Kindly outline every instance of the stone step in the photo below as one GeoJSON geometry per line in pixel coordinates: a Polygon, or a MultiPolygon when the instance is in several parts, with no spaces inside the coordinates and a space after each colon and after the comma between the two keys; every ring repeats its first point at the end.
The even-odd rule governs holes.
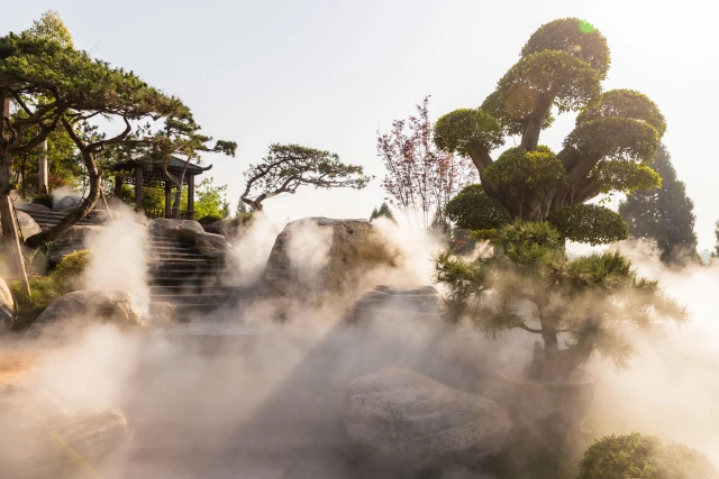
{"type": "Polygon", "coordinates": [[[216,281],[220,280],[213,275],[189,277],[180,275],[176,276],[167,276],[158,276],[150,277],[149,282],[149,286],[167,286],[169,287],[174,286],[176,287],[191,286],[195,284],[203,286],[208,286],[216,281]]]}
{"type": "Polygon", "coordinates": [[[234,302],[236,298],[234,295],[223,293],[217,294],[205,293],[203,294],[177,294],[151,295],[151,302],[166,302],[174,304],[209,305],[224,305],[234,302]]]}
{"type": "Polygon", "coordinates": [[[199,284],[193,284],[192,282],[182,285],[173,285],[169,286],[161,285],[153,285],[149,286],[151,296],[162,295],[199,294],[237,295],[240,290],[242,289],[234,286],[219,286],[213,285],[209,290],[205,285],[199,284]]]}

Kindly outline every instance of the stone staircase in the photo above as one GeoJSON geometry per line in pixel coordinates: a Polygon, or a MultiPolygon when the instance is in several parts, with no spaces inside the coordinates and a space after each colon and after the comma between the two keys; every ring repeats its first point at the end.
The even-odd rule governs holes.
{"type": "Polygon", "coordinates": [[[175,318],[181,320],[188,320],[194,317],[204,317],[208,314],[217,314],[223,309],[230,309],[236,305],[240,288],[233,286],[228,286],[223,283],[223,269],[224,265],[222,261],[208,258],[199,253],[192,243],[170,236],[152,235],[149,254],[150,277],[149,281],[151,297],[151,303],[169,303],[175,306],[175,318]]]}
{"type": "MultiPolygon", "coordinates": [[[[68,213],[63,212],[43,211],[27,208],[20,206],[17,209],[26,213],[32,217],[34,221],[38,224],[43,231],[47,231],[59,223],[68,213]]],[[[93,211],[82,220],[74,224],[78,226],[98,225],[107,221],[108,217],[107,212],[101,211],[93,211]]]]}

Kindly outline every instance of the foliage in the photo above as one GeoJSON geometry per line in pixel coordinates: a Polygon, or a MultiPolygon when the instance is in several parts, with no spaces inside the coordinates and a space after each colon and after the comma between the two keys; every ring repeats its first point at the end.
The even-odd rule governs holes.
{"type": "MultiPolygon", "coordinates": [[[[516,218],[528,221],[545,221],[552,212],[584,203],[600,195],[614,192],[631,193],[641,189],[655,188],[662,180],[649,166],[667,124],[656,105],[644,95],[634,90],[612,90],[602,93],[600,82],[606,78],[610,62],[609,48],[603,35],[590,24],[576,18],[564,18],[542,25],[531,37],[521,52],[520,58],[499,81],[496,88],[477,109],[462,108],[441,117],[437,124],[434,143],[445,152],[469,156],[477,168],[486,195],[500,203],[516,218]],[[578,111],[575,128],[565,139],[562,150],[555,154],[539,144],[540,132],[552,124],[555,113],[578,111]],[[491,153],[511,135],[521,135],[520,145],[505,152],[495,160],[491,153]]],[[[591,220],[608,220],[608,215],[585,216],[582,225],[585,231],[575,231],[572,236],[585,238],[591,242],[602,242],[613,233],[602,231],[602,224],[592,225],[591,220]]]]}
{"type": "MultiPolygon", "coordinates": [[[[436,225],[444,224],[444,208],[448,201],[464,186],[477,180],[475,168],[467,160],[442,151],[441,141],[436,146],[432,139],[440,135],[444,127],[438,122],[436,131],[429,117],[429,96],[416,106],[417,116],[411,116],[406,120],[394,120],[390,133],[378,134],[377,151],[388,172],[383,181],[383,185],[393,204],[402,208],[415,207],[421,210],[424,229],[430,228],[431,221],[436,225]]],[[[462,122],[482,121],[468,110],[468,117],[459,119],[445,119],[443,124],[449,122],[455,127],[461,127],[462,122]]]]}
{"type": "Polygon", "coordinates": [[[660,259],[666,263],[681,263],[694,256],[697,244],[697,240],[694,230],[695,217],[693,211],[693,202],[687,197],[684,183],[678,179],[669,154],[665,147],[661,145],[654,160],[653,167],[662,178],[662,188],[648,191],[639,191],[627,197],[619,206],[619,212],[628,224],[630,234],[637,238],[646,238],[655,240],[661,252],[660,259]]]}
{"type": "Polygon", "coordinates": [[[627,478],[646,479],[712,479],[719,478],[719,473],[712,465],[706,456],[695,450],[680,444],[664,444],[659,438],[632,433],[628,435],[605,437],[595,442],[585,453],[580,462],[580,472],[576,479],[623,479],[627,478]]]}
{"type": "Polygon", "coordinates": [[[222,220],[222,218],[217,216],[207,215],[209,216],[204,216],[199,219],[197,222],[203,226],[209,225],[221,220],[222,220]]]}
{"type": "Polygon", "coordinates": [[[33,36],[39,38],[56,42],[65,47],[73,47],[73,42],[72,35],[62,21],[57,11],[48,11],[42,14],[39,20],[33,21],[33,25],[27,32],[33,36]]]}
{"type": "Polygon", "coordinates": [[[684,320],[684,310],[663,295],[655,283],[638,277],[629,261],[614,251],[571,259],[566,255],[561,234],[547,223],[517,222],[477,236],[492,241],[495,253],[490,257],[466,261],[445,253],[438,258],[436,280],[447,287],[446,309],[448,319],[453,322],[469,320],[477,330],[494,338],[506,330],[518,328],[542,336],[544,348],[535,358],[530,374],[535,378],[555,380],[564,377],[589,358],[594,351],[613,360],[617,366],[625,366],[632,354],[632,347],[622,338],[621,331],[624,326],[645,327],[664,319],[684,320]],[[559,348],[559,334],[567,337],[566,348],[559,348]]]}
{"type": "Polygon", "coordinates": [[[363,174],[363,166],[343,164],[337,154],[293,144],[288,145],[272,144],[267,155],[259,164],[252,164],[245,173],[247,180],[246,188],[241,197],[242,201],[251,207],[255,212],[263,210],[263,201],[283,193],[294,194],[300,186],[313,186],[317,188],[336,188],[341,187],[363,189],[371,179],[363,174]]]}
{"type": "Polygon", "coordinates": [[[213,186],[214,178],[210,177],[202,180],[198,186],[197,191],[197,198],[194,204],[194,209],[196,217],[200,218],[208,216],[217,217],[221,219],[229,216],[229,204],[226,199],[227,185],[221,186],[213,186]]]}
{"type": "Polygon", "coordinates": [[[719,257],[719,221],[715,222],[715,227],[714,232],[716,241],[715,244],[714,250],[712,253],[712,257],[717,258],[715,257],[719,257]]]}
{"type": "Polygon", "coordinates": [[[480,184],[473,184],[465,187],[446,205],[445,212],[448,218],[455,223],[458,228],[472,230],[482,230],[495,229],[512,222],[512,215],[500,202],[488,196],[480,184]]]}
{"type": "Polygon", "coordinates": [[[49,194],[45,194],[47,195],[40,195],[33,198],[32,203],[34,204],[38,204],[43,205],[47,207],[52,210],[53,208],[54,203],[54,199],[53,195],[49,194]]]}
{"type": "Polygon", "coordinates": [[[25,294],[19,281],[13,281],[8,284],[18,306],[18,315],[15,329],[23,329],[30,326],[39,315],[56,299],[75,290],[80,287],[79,282],[82,274],[91,260],[91,250],[82,250],[71,253],[63,259],[48,276],[37,276],[30,281],[31,292],[29,296],[25,294]]]}
{"type": "Polygon", "coordinates": [[[554,211],[547,218],[548,223],[558,231],[563,238],[571,241],[588,243],[594,245],[619,241],[628,238],[627,224],[620,215],[610,209],[597,205],[578,204],[554,211]]]}
{"type": "Polygon", "coordinates": [[[369,219],[370,222],[378,218],[383,217],[388,219],[395,223],[397,223],[389,207],[385,201],[379,208],[380,209],[374,208],[369,219]]]}

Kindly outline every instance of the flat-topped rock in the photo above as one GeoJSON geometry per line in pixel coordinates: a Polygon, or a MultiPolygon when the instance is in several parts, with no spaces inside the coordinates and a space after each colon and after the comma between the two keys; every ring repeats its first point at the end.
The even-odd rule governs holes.
{"type": "Polygon", "coordinates": [[[390,319],[397,318],[402,319],[425,320],[431,321],[439,319],[441,315],[441,297],[435,288],[431,286],[407,287],[402,287],[379,285],[369,292],[363,295],[353,306],[346,318],[349,322],[355,323],[385,318],[390,319]]]}
{"type": "Polygon", "coordinates": [[[511,425],[508,414],[500,405],[486,398],[453,389],[426,377],[405,369],[392,368],[369,374],[356,379],[348,385],[342,401],[342,413],[346,429],[350,438],[379,453],[392,462],[418,465],[436,462],[455,462],[470,465],[475,465],[500,453],[507,446],[511,425]]]}
{"type": "Polygon", "coordinates": [[[63,321],[104,322],[111,322],[125,327],[138,326],[144,326],[145,324],[139,312],[134,308],[131,296],[123,291],[107,289],[97,289],[93,290],[80,290],[62,296],[49,305],[35,321],[31,328],[36,330],[39,328],[63,321]]]}

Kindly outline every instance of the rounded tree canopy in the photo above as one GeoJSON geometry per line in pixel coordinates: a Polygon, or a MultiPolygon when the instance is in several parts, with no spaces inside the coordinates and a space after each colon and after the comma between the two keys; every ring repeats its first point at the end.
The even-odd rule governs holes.
{"type": "Polygon", "coordinates": [[[647,122],[616,116],[609,116],[579,123],[564,141],[564,147],[573,148],[582,156],[601,158],[620,158],[648,163],[652,161],[656,153],[660,140],[657,130],[647,122]]]}
{"type": "Polygon", "coordinates": [[[488,196],[480,184],[473,184],[465,187],[451,200],[447,204],[445,211],[448,218],[455,223],[458,228],[471,230],[487,230],[496,229],[512,222],[513,218],[510,212],[497,200],[488,196]]]}
{"type": "Polygon", "coordinates": [[[601,206],[590,204],[578,204],[563,208],[550,213],[547,220],[564,238],[573,241],[590,243],[591,245],[604,244],[622,240],[628,238],[628,228],[626,223],[618,213],[601,206]]]}
{"type": "Polygon", "coordinates": [[[550,148],[540,145],[536,151],[527,151],[519,147],[508,149],[493,163],[486,169],[486,179],[493,185],[500,188],[520,185],[532,189],[538,188],[548,189],[565,179],[565,170],[561,162],[550,148]]]}
{"type": "Polygon", "coordinates": [[[590,64],[597,73],[601,79],[605,79],[610,63],[609,49],[605,37],[589,23],[575,18],[565,18],[556,20],[541,26],[530,38],[522,50],[521,55],[526,57],[538,52],[549,50],[561,51],[569,54],[590,64]]]}
{"type": "MultiPolygon", "coordinates": [[[[482,104],[480,109],[492,115],[502,126],[506,135],[521,135],[525,127],[526,122],[524,118],[531,100],[527,98],[522,98],[518,90],[513,98],[509,98],[498,90],[488,96],[482,104]]],[[[544,117],[542,125],[542,129],[549,128],[553,123],[555,118],[550,110],[544,117]]]]}
{"type": "Polygon", "coordinates": [[[617,89],[604,92],[598,101],[587,106],[578,116],[576,122],[578,124],[602,118],[615,117],[628,118],[645,122],[654,127],[661,139],[666,129],[666,120],[656,104],[645,95],[635,90],[623,89],[617,89]]]}
{"type": "Polygon", "coordinates": [[[465,108],[456,110],[439,118],[435,126],[434,140],[438,148],[449,153],[456,152],[464,156],[469,156],[473,149],[477,148],[485,151],[489,151],[504,144],[503,129],[497,120],[493,116],[481,109],[471,109],[465,108]]]}
{"type": "Polygon", "coordinates": [[[498,84],[498,89],[505,100],[505,107],[513,117],[522,118],[528,117],[535,109],[541,95],[550,97],[561,112],[576,111],[598,98],[601,92],[601,75],[587,62],[567,52],[558,50],[544,50],[525,56],[508,71],[498,84]]]}
{"type": "Polygon", "coordinates": [[[631,194],[638,190],[648,190],[661,187],[662,181],[658,173],[650,167],[644,164],[622,159],[613,159],[600,162],[590,173],[588,177],[588,181],[597,187],[598,193],[609,193],[615,191],[627,194],[631,194]]]}

